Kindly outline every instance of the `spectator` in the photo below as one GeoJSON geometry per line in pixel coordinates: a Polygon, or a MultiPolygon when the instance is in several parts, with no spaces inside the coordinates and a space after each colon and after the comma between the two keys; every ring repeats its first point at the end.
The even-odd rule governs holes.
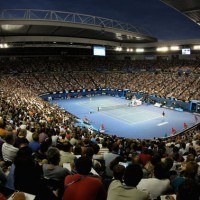
{"type": "Polygon", "coordinates": [[[145,147],[139,155],[140,158],[143,165],[145,166],[147,162],[151,160],[151,155],[149,154],[149,150],[145,147]]]}
{"type": "Polygon", "coordinates": [[[146,190],[150,193],[153,198],[154,199],[155,199],[161,195],[166,193],[170,188],[170,182],[168,178],[168,172],[166,168],[165,164],[160,162],[161,163],[157,163],[154,168],[154,177],[146,179],[142,179],[137,186],[138,189],[142,190],[146,190]]]}
{"type": "Polygon", "coordinates": [[[85,156],[78,158],[75,164],[76,169],[78,173],[74,175],[70,175],[65,178],[65,189],[63,197],[63,200],[86,200],[90,199],[91,200],[95,200],[99,199],[104,200],[106,199],[106,193],[102,183],[99,178],[89,176],[92,167],[92,163],[91,159],[85,156]]]}
{"type": "MultiPolygon", "coordinates": [[[[200,196],[200,188],[199,184],[195,181],[190,179],[186,179],[188,180],[183,181],[183,183],[179,186],[178,191],[176,196],[176,200],[199,200],[200,196]]],[[[175,200],[174,197],[169,195],[168,198],[170,200],[175,200]]]]}
{"type": "Polygon", "coordinates": [[[49,199],[55,200],[57,199],[55,195],[43,184],[40,178],[41,174],[42,171],[41,171],[39,166],[35,165],[34,161],[31,155],[32,155],[32,151],[29,147],[25,146],[20,149],[17,153],[17,155],[14,162],[15,167],[14,176],[14,185],[16,190],[18,190],[35,195],[36,195],[36,199],[40,200],[49,199]]]}
{"type": "Polygon", "coordinates": [[[124,180],[125,186],[122,184],[120,180],[114,180],[110,185],[108,191],[108,195],[107,200],[126,200],[133,199],[142,200],[146,200],[150,199],[148,193],[138,190],[136,187],[140,181],[143,176],[142,168],[139,165],[135,164],[133,165],[129,165],[125,170],[124,176],[124,180]]]}
{"type": "Polygon", "coordinates": [[[43,173],[45,178],[54,179],[52,180],[60,181],[62,182],[66,176],[70,174],[69,170],[65,168],[59,166],[60,158],[60,153],[58,149],[54,147],[50,147],[47,152],[47,156],[48,164],[43,164],[43,173]]]}
{"type": "Polygon", "coordinates": [[[72,145],[68,142],[64,142],[61,146],[60,144],[60,161],[59,165],[62,166],[63,166],[64,163],[69,163],[73,161],[74,161],[75,157],[76,156],[71,153],[72,149],[72,145]]]}
{"type": "Polygon", "coordinates": [[[39,137],[38,133],[33,133],[32,136],[33,141],[29,143],[29,147],[34,151],[32,152],[36,152],[39,151],[41,145],[40,145],[39,141],[39,137]]]}
{"type": "Polygon", "coordinates": [[[113,174],[111,170],[110,169],[110,165],[111,161],[115,159],[115,158],[119,156],[118,155],[119,145],[117,143],[113,143],[112,148],[112,152],[106,153],[103,155],[104,157],[106,169],[106,174],[107,176],[112,178],[113,176],[113,174]]]}
{"type": "Polygon", "coordinates": [[[84,154],[92,160],[92,165],[94,169],[98,172],[100,171],[101,167],[101,163],[94,159],[93,160],[94,151],[92,147],[87,147],[86,150],[86,154],[84,154]]]}
{"type": "Polygon", "coordinates": [[[18,134],[15,140],[15,142],[14,146],[18,148],[23,144],[24,145],[28,145],[29,143],[30,142],[26,139],[27,131],[26,129],[20,129],[18,134]]]}
{"type": "Polygon", "coordinates": [[[15,139],[13,134],[11,133],[10,133],[6,135],[5,138],[5,142],[2,146],[2,154],[4,161],[6,161],[13,162],[19,149],[13,146],[15,142],[15,139]]]}

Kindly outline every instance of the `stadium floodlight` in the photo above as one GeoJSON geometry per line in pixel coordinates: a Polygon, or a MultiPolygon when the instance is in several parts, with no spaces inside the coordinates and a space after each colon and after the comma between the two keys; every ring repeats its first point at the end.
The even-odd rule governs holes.
{"type": "Polygon", "coordinates": [[[23,25],[14,25],[4,24],[6,25],[2,25],[1,27],[3,30],[10,31],[15,31],[23,28],[25,26],[23,25]]]}
{"type": "Polygon", "coordinates": [[[8,48],[9,47],[7,43],[1,43],[0,46],[0,48],[8,48]]]}
{"type": "Polygon", "coordinates": [[[6,43],[4,43],[3,46],[3,48],[8,48],[8,44],[6,43]]]}
{"type": "Polygon", "coordinates": [[[165,52],[169,50],[169,48],[167,47],[159,47],[155,50],[158,51],[165,52]]]}
{"type": "Polygon", "coordinates": [[[194,45],[193,48],[195,50],[200,50],[200,45],[194,45]]]}
{"type": "Polygon", "coordinates": [[[115,50],[118,51],[122,51],[122,47],[116,47],[115,50]]]}
{"type": "Polygon", "coordinates": [[[127,48],[126,51],[129,52],[133,52],[133,49],[131,48],[127,48]]]}
{"type": "Polygon", "coordinates": [[[137,48],[136,51],[137,53],[141,53],[145,51],[144,50],[143,48],[137,48]]]}
{"type": "Polygon", "coordinates": [[[171,50],[173,51],[180,50],[179,46],[171,46],[170,49],[171,50]]]}

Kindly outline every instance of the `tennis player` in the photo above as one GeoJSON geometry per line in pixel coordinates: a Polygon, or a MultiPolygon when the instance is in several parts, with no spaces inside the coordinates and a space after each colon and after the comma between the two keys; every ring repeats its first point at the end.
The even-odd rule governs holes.
{"type": "Polygon", "coordinates": [[[163,110],[162,114],[162,118],[166,117],[165,116],[165,112],[163,110]]]}

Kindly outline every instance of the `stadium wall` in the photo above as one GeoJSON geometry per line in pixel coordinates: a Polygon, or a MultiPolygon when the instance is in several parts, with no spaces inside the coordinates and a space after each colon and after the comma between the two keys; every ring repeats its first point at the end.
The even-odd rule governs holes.
{"type": "MultiPolygon", "coordinates": [[[[140,92],[142,93],[129,93],[129,98],[128,98],[127,91],[128,90],[122,90],[106,88],[100,88],[98,89],[93,89],[89,90],[85,89],[81,90],[76,90],[61,92],[55,92],[51,93],[43,94],[40,95],[41,98],[46,101],[58,99],[59,99],[80,98],[88,96],[88,97],[91,96],[108,95],[122,98],[130,99],[131,99],[132,96],[136,96],[138,100],[139,99],[141,99],[147,94],[140,92]]],[[[179,111],[183,110],[187,111],[191,111],[191,109],[190,102],[185,102],[173,99],[174,98],[167,99],[159,97],[155,95],[149,95],[149,100],[150,98],[151,103],[159,103],[164,107],[177,110],[179,111]]]]}

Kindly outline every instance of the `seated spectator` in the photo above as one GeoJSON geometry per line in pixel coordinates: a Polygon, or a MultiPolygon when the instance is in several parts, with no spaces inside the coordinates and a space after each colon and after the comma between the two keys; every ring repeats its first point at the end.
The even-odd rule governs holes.
{"type": "MultiPolygon", "coordinates": [[[[199,200],[200,196],[200,188],[199,184],[195,181],[190,179],[188,179],[184,181],[183,182],[179,187],[176,195],[176,200],[199,200]]],[[[170,200],[175,200],[173,196],[169,195],[168,198],[170,200]]]]}
{"type": "Polygon", "coordinates": [[[39,143],[43,143],[45,141],[47,141],[45,140],[49,137],[48,136],[45,132],[45,128],[43,127],[41,130],[40,134],[39,132],[39,143]]]}
{"type": "Polygon", "coordinates": [[[166,168],[165,164],[160,162],[161,163],[157,163],[154,168],[154,177],[146,179],[142,179],[137,186],[138,189],[143,190],[147,190],[153,198],[154,199],[155,199],[161,195],[166,193],[170,188],[170,181],[168,178],[168,171],[166,168]]]}
{"type": "Polygon", "coordinates": [[[113,161],[116,157],[120,156],[118,155],[119,145],[117,143],[113,143],[112,146],[112,152],[105,153],[103,156],[105,161],[106,171],[106,175],[111,178],[113,177],[113,174],[110,168],[110,164],[112,160],[113,161]]]}
{"type": "Polygon", "coordinates": [[[26,138],[27,133],[26,129],[20,129],[18,134],[15,140],[14,146],[18,148],[20,148],[21,145],[24,144],[28,145],[29,143],[29,142],[26,138]]]}
{"type": "Polygon", "coordinates": [[[92,160],[92,165],[94,169],[98,172],[101,168],[101,163],[94,159],[93,160],[94,151],[92,147],[87,147],[86,150],[86,154],[84,154],[92,160]]]}
{"type": "Polygon", "coordinates": [[[191,161],[187,163],[182,163],[182,167],[180,169],[181,174],[180,175],[176,172],[173,172],[172,176],[171,174],[171,184],[175,192],[177,192],[178,188],[181,184],[182,183],[183,183],[185,179],[192,179],[196,181],[198,181],[197,172],[198,174],[198,167],[199,167],[197,163],[193,161],[191,161]]]}
{"type": "Polygon", "coordinates": [[[165,165],[166,169],[169,171],[172,169],[174,160],[170,157],[165,157],[167,158],[163,158],[162,161],[165,165]]]}
{"type": "Polygon", "coordinates": [[[145,147],[139,155],[140,158],[143,165],[145,166],[147,162],[149,162],[151,159],[151,155],[149,154],[149,150],[146,148],[145,147]]]}
{"type": "Polygon", "coordinates": [[[172,155],[174,160],[177,162],[183,162],[184,160],[184,159],[180,153],[179,152],[179,148],[176,146],[174,146],[173,149],[173,155],[172,155]]]}
{"type": "Polygon", "coordinates": [[[73,154],[77,156],[82,156],[82,149],[80,145],[76,145],[75,147],[74,145],[73,154]]]}
{"type": "Polygon", "coordinates": [[[13,134],[11,133],[10,133],[6,135],[5,138],[5,142],[2,146],[2,154],[4,161],[6,161],[13,162],[19,149],[13,146],[15,142],[15,139],[13,134]]]}
{"type": "Polygon", "coordinates": [[[39,136],[38,133],[33,133],[32,137],[33,141],[29,143],[29,147],[31,148],[33,152],[37,152],[40,148],[41,144],[40,146],[39,140],[39,136]]]}
{"type": "Polygon", "coordinates": [[[188,154],[186,158],[186,162],[194,161],[195,159],[195,158],[194,154],[188,154]]]}
{"type": "Polygon", "coordinates": [[[113,180],[109,187],[108,192],[107,200],[125,200],[132,199],[143,200],[147,200],[150,198],[148,194],[148,193],[138,190],[136,187],[140,181],[143,176],[142,168],[139,165],[135,164],[134,165],[130,165],[125,169],[124,176],[124,181],[125,185],[122,184],[120,180],[113,180]]]}
{"type": "Polygon", "coordinates": [[[115,180],[120,180],[118,181],[123,182],[124,173],[125,171],[125,167],[122,165],[115,165],[113,168],[113,175],[115,180]]]}
{"type": "Polygon", "coordinates": [[[57,145],[58,137],[59,139],[59,134],[55,134],[57,133],[55,132],[54,131],[51,137],[52,142],[52,146],[56,146],[57,145]]]}
{"type": "Polygon", "coordinates": [[[145,174],[143,175],[144,179],[146,177],[151,178],[153,175],[154,168],[157,163],[161,162],[161,158],[160,156],[156,154],[157,155],[152,156],[150,161],[146,163],[146,165],[144,167],[143,173],[145,170],[145,174]]]}
{"type": "Polygon", "coordinates": [[[60,145],[60,161],[59,165],[62,166],[63,166],[63,163],[69,163],[73,161],[74,161],[75,157],[76,156],[71,153],[72,149],[72,145],[68,142],[64,142],[64,143],[60,145]]]}
{"type": "Polygon", "coordinates": [[[198,183],[193,180],[189,179],[187,180],[186,180],[179,186],[177,194],[177,198],[175,199],[180,200],[199,200],[200,196],[200,187],[198,183]]]}
{"type": "Polygon", "coordinates": [[[198,170],[199,166],[195,161],[191,161],[187,163],[185,169],[182,170],[184,170],[184,174],[185,178],[190,179],[194,179],[194,181],[197,177],[198,170]]]}
{"type": "Polygon", "coordinates": [[[78,144],[78,134],[72,134],[72,136],[70,140],[70,143],[74,146],[78,144]]]}
{"type": "Polygon", "coordinates": [[[63,181],[66,176],[70,174],[69,170],[65,168],[59,166],[60,158],[60,153],[58,149],[54,147],[50,147],[47,152],[47,156],[48,164],[43,164],[43,173],[45,178],[53,179],[54,180],[59,181],[63,181]]]}
{"type": "Polygon", "coordinates": [[[78,158],[75,163],[75,168],[78,173],[74,175],[70,175],[66,177],[64,182],[65,186],[65,192],[64,190],[63,200],[95,200],[99,199],[104,200],[106,199],[106,192],[100,179],[98,178],[89,176],[92,166],[92,160],[89,158],[85,156],[78,158]]]}
{"type": "Polygon", "coordinates": [[[5,125],[4,121],[2,117],[0,117],[0,136],[1,138],[5,138],[6,134],[6,128],[5,130],[6,123],[5,125]]]}
{"type": "MultiPolygon", "coordinates": [[[[113,174],[114,180],[120,180],[118,181],[123,182],[123,179],[125,168],[123,165],[116,164],[118,165],[116,165],[112,168],[113,174]]],[[[108,179],[110,178],[106,179],[107,178],[103,179],[103,183],[106,190],[107,192],[108,190],[108,188],[110,184],[113,180],[113,179],[108,179]]]]}
{"type": "Polygon", "coordinates": [[[47,163],[47,151],[49,147],[48,143],[44,142],[42,143],[41,144],[40,149],[35,153],[35,157],[38,162],[41,163],[47,163]]]}
{"type": "Polygon", "coordinates": [[[25,146],[20,149],[17,153],[17,155],[14,162],[15,167],[14,174],[14,185],[16,190],[18,190],[35,195],[36,195],[36,200],[52,199],[53,200],[57,199],[55,195],[48,188],[48,187],[43,184],[40,178],[41,177],[41,173],[42,171],[38,165],[36,165],[32,156],[32,150],[27,146],[25,146]]]}
{"type": "Polygon", "coordinates": [[[103,160],[103,156],[99,153],[100,149],[100,146],[96,143],[95,142],[92,146],[92,147],[94,151],[93,159],[99,160],[103,160]]]}
{"type": "Polygon", "coordinates": [[[107,145],[106,141],[103,141],[102,144],[102,146],[99,151],[99,154],[102,155],[105,153],[108,153],[109,151],[108,147],[107,149],[107,145]]]}
{"type": "Polygon", "coordinates": [[[32,136],[34,131],[34,128],[32,128],[29,126],[27,126],[26,129],[27,130],[26,139],[30,142],[34,141],[33,140],[32,136]]]}

